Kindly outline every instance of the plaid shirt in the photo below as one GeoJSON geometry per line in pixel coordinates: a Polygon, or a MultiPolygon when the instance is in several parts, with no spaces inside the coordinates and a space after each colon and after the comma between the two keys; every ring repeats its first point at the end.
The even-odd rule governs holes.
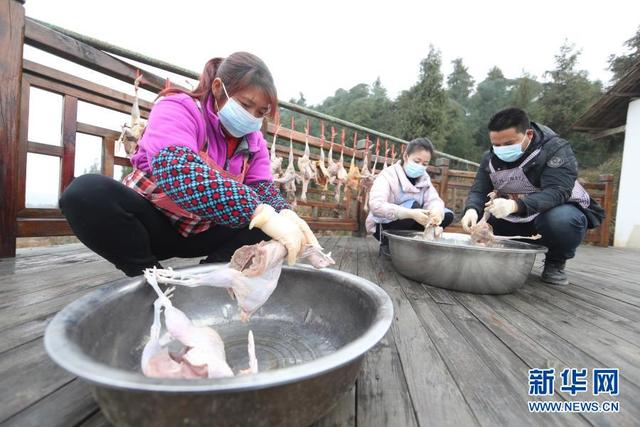
{"type": "Polygon", "coordinates": [[[211,227],[214,221],[204,219],[197,215],[181,208],[171,201],[165,193],[158,187],[153,176],[138,169],[136,169],[122,180],[124,185],[130,188],[151,202],[153,205],[167,216],[172,224],[183,237],[188,237],[205,231],[211,227]]]}

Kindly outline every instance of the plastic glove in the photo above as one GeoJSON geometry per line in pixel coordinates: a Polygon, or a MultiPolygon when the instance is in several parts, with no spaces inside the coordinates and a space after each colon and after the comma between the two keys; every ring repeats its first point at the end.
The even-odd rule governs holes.
{"type": "Polygon", "coordinates": [[[433,225],[439,226],[442,222],[444,218],[444,213],[442,210],[438,209],[428,209],[427,212],[429,216],[430,214],[431,219],[430,223],[433,225]]]}
{"type": "Polygon", "coordinates": [[[289,265],[293,265],[296,261],[298,254],[306,240],[305,235],[301,229],[301,225],[288,214],[276,213],[274,208],[269,205],[262,204],[257,207],[253,217],[249,225],[249,229],[256,227],[260,228],[267,235],[283,244],[287,250],[287,260],[289,265]]]}
{"type": "Polygon", "coordinates": [[[518,206],[517,201],[503,198],[497,198],[493,200],[486,203],[486,209],[495,217],[499,219],[503,218],[513,213],[518,211],[518,206]]]}
{"type": "Polygon", "coordinates": [[[321,247],[317,239],[312,231],[306,222],[296,214],[293,210],[288,209],[284,209],[280,211],[280,215],[290,219],[290,220],[295,222],[300,228],[304,236],[306,241],[305,243],[318,247],[321,247]]]}
{"type": "Polygon", "coordinates": [[[461,223],[463,228],[466,232],[470,232],[471,227],[475,226],[477,224],[478,218],[478,214],[476,210],[472,208],[469,208],[465,213],[461,220],[461,223]]]}
{"type": "Polygon", "coordinates": [[[423,226],[425,226],[429,224],[431,220],[431,216],[429,214],[427,210],[419,209],[411,209],[402,207],[398,207],[397,216],[400,219],[412,219],[417,222],[423,226]]]}

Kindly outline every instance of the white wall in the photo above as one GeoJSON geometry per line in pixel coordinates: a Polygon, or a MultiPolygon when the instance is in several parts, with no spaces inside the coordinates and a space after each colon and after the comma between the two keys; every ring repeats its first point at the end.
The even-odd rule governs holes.
{"type": "Polygon", "coordinates": [[[625,132],[625,139],[621,174],[615,228],[614,247],[640,248],[640,99],[636,99],[629,103],[625,132]]]}

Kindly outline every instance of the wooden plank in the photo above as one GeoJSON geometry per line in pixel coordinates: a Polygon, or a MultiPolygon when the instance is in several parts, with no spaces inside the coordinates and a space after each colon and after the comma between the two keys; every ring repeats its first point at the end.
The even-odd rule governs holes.
{"type": "Polygon", "coordinates": [[[102,159],[101,170],[102,174],[107,176],[112,177],[114,173],[114,161],[115,143],[116,139],[112,137],[104,137],[102,147],[102,159]]]}
{"type": "MultiPolygon", "coordinates": [[[[567,367],[599,367],[600,363],[582,351],[579,347],[575,347],[496,297],[475,295],[463,293],[455,293],[455,298],[489,329],[531,368],[553,368],[558,372],[567,367]]],[[[628,421],[635,419],[638,413],[638,404],[633,402],[633,398],[631,394],[616,397],[627,411],[623,417],[616,414],[603,414],[591,413],[582,415],[595,425],[630,425],[628,421]]],[[[554,384],[556,394],[566,400],[580,400],[580,395],[572,398],[566,393],[560,390],[561,382],[557,381],[554,384]]],[[[598,401],[611,400],[608,396],[599,395],[593,399],[598,401]]]]}
{"type": "Polygon", "coordinates": [[[62,161],[60,191],[60,195],[69,184],[70,184],[74,177],[75,153],[76,139],[77,107],[78,99],[69,95],[65,95],[63,108],[62,127],[63,157],[62,161]]]}
{"type": "Polygon", "coordinates": [[[3,374],[2,382],[0,388],[0,422],[4,421],[13,415],[25,409],[70,381],[74,378],[53,362],[46,354],[42,340],[35,340],[0,355],[0,370],[3,374]]]}
{"type": "MultiPolygon", "coordinates": [[[[372,349],[366,355],[358,381],[357,394],[357,420],[359,425],[385,427],[391,425],[405,426],[409,427],[418,425],[396,345],[393,331],[389,331],[385,337],[372,349]]],[[[358,275],[375,283],[376,278],[374,273],[375,269],[373,263],[377,261],[377,253],[372,251],[365,239],[359,238],[357,242],[358,254],[358,275]]]]}
{"type": "MultiPolygon", "coordinates": [[[[110,98],[103,97],[99,95],[61,83],[36,76],[25,74],[24,77],[33,86],[64,95],[70,95],[76,97],[80,100],[99,106],[129,115],[131,112],[131,105],[121,102],[115,101],[110,98]]],[[[141,116],[145,117],[148,113],[141,112],[141,116]]]]}
{"type": "Polygon", "coordinates": [[[49,427],[64,427],[75,425],[84,420],[96,411],[97,405],[93,398],[88,384],[78,379],[69,382],[24,410],[11,417],[2,425],[14,427],[40,427],[46,424],[49,427]]]}
{"type": "Polygon", "coordinates": [[[35,142],[29,141],[28,144],[28,152],[52,156],[63,157],[64,153],[64,150],[62,146],[58,146],[54,145],[35,142]]]}
{"type": "Polygon", "coordinates": [[[557,291],[568,295],[578,300],[581,300],[610,312],[614,313],[628,320],[636,322],[640,322],[640,311],[637,307],[607,296],[579,286],[565,286],[553,288],[557,291]]]}
{"type": "Polygon", "coordinates": [[[58,236],[63,236],[74,235],[74,234],[64,217],[60,219],[19,219],[17,233],[18,237],[58,236]]]}
{"type": "Polygon", "coordinates": [[[56,208],[25,208],[18,211],[18,218],[54,218],[58,219],[64,217],[60,209],[56,208]]]}
{"type": "Polygon", "coordinates": [[[112,425],[106,418],[100,410],[98,410],[91,416],[76,426],[79,427],[108,427],[112,425]]]}
{"type": "Polygon", "coordinates": [[[96,136],[104,138],[112,138],[116,141],[120,135],[120,132],[114,130],[101,127],[89,124],[78,122],[76,125],[76,130],[77,132],[96,136]]]}
{"type": "MultiPolygon", "coordinates": [[[[420,425],[444,425],[459,426],[477,425],[478,421],[474,416],[452,375],[420,321],[395,278],[395,273],[388,262],[373,262],[378,283],[390,296],[394,305],[395,320],[392,324],[392,329],[400,359],[417,419],[420,425]],[[453,412],[450,408],[457,408],[453,412]]],[[[369,250],[375,252],[378,243],[368,237],[369,250]]]]}
{"type": "MultiPolygon", "coordinates": [[[[68,60],[131,84],[135,80],[137,69],[145,75],[140,87],[157,93],[165,87],[165,79],[139,67],[134,66],[70,37],[50,29],[30,19],[26,19],[25,26],[25,43],[68,60]]],[[[22,60],[18,63],[22,66],[22,60]]]]}
{"type": "MultiPolygon", "coordinates": [[[[468,350],[478,355],[491,370],[497,381],[509,386],[513,390],[512,395],[521,402],[514,407],[505,409],[513,414],[521,410],[518,416],[530,417],[526,402],[539,400],[546,401],[559,400],[557,396],[551,396],[537,397],[528,395],[528,372],[529,366],[474,315],[452,296],[457,293],[421,284],[427,295],[420,295],[418,287],[413,295],[408,295],[411,300],[424,302],[431,306],[434,316],[440,319],[439,323],[450,330],[449,322],[474,350],[468,350]]],[[[534,421],[543,425],[587,425],[587,421],[578,414],[567,414],[562,417],[558,417],[553,414],[537,414],[534,421]]],[[[480,381],[480,385],[484,384],[476,375],[469,378],[463,377],[462,381],[480,381]]],[[[460,357],[457,353],[441,348],[442,354],[460,357]]],[[[446,341],[454,339],[455,331],[446,341]]],[[[489,392],[492,396],[495,392],[489,392]]]]}
{"type": "MultiPolygon", "coordinates": [[[[354,385],[340,400],[334,409],[317,422],[313,424],[316,427],[345,426],[355,426],[356,418],[356,385],[354,385]]],[[[336,253],[336,268],[346,272],[353,273],[357,273],[357,257],[353,255],[353,245],[344,245],[336,253]],[[344,251],[351,249],[347,255],[344,251]]]]}
{"type": "MultiPolygon", "coordinates": [[[[93,253],[81,244],[78,243],[74,244],[68,244],[52,246],[21,248],[17,250],[17,256],[13,258],[0,259],[0,277],[15,273],[22,274],[35,270],[50,270],[59,258],[73,254],[79,254],[84,253],[88,254],[93,253]]],[[[0,294],[6,288],[5,283],[7,279],[3,279],[3,283],[0,287],[0,294]]],[[[96,260],[98,256],[94,254],[96,260]]]]}
{"type": "Polygon", "coordinates": [[[500,298],[516,309],[567,341],[577,346],[606,366],[620,368],[620,375],[628,381],[640,385],[640,365],[638,365],[638,351],[637,347],[600,328],[590,327],[583,321],[577,319],[573,316],[568,316],[561,312],[555,311],[543,304],[536,303],[534,298],[521,294],[507,295],[500,298]]]}
{"type": "Polygon", "coordinates": [[[115,155],[113,159],[114,165],[125,166],[123,167],[131,166],[131,162],[130,159],[122,157],[116,156],[115,155]]]}
{"type": "MultiPolygon", "coordinates": [[[[73,86],[77,89],[90,92],[99,96],[132,106],[135,98],[125,93],[95,83],[55,69],[24,59],[23,64],[24,72],[60,83],[73,86]]],[[[141,115],[146,118],[154,104],[143,99],[138,99],[139,107],[141,111],[141,115]]],[[[133,79],[129,83],[133,84],[133,79]]]]}
{"type": "MultiPolygon", "coordinates": [[[[497,375],[492,369],[478,354],[440,309],[432,299],[425,295],[421,285],[396,274],[395,278],[421,322],[422,326],[433,342],[480,425],[538,425],[538,421],[530,419],[523,395],[528,391],[524,384],[520,387],[515,387],[511,382],[506,382],[504,374],[497,375]],[[517,400],[516,395],[522,398],[517,400]]],[[[465,322],[473,322],[475,318],[459,309],[456,315],[462,317],[465,322]]],[[[442,307],[448,307],[450,312],[454,305],[446,304],[442,307]]],[[[518,369],[512,366],[511,369],[518,369]]]]}
{"type": "Polygon", "coordinates": [[[25,207],[26,188],[26,170],[28,142],[29,112],[30,85],[27,79],[23,75],[21,97],[19,138],[18,155],[18,170],[17,174],[18,182],[16,200],[17,198],[16,207],[19,210],[25,207]]]}
{"type": "Polygon", "coordinates": [[[557,290],[551,286],[542,286],[543,282],[530,281],[541,286],[525,286],[517,292],[540,300],[540,304],[556,307],[561,310],[583,320],[589,324],[600,328],[627,341],[628,343],[637,347],[640,355],[640,329],[637,322],[628,320],[614,312],[610,312],[592,304],[570,296],[557,290]]]}
{"type": "Polygon", "coordinates": [[[15,257],[17,232],[16,213],[18,206],[17,190],[19,187],[19,154],[22,78],[21,70],[23,46],[25,14],[23,5],[15,1],[9,0],[0,0],[0,33],[0,89],[0,115],[2,122],[0,129],[0,196],[3,206],[0,210],[0,257],[15,257]]]}

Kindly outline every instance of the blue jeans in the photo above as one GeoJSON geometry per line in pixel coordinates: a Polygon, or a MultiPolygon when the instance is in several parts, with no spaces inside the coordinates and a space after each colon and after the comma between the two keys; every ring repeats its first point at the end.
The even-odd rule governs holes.
{"type": "Polygon", "coordinates": [[[546,261],[552,263],[561,263],[575,256],[576,249],[585,238],[587,227],[587,219],[583,212],[572,203],[565,203],[538,215],[533,221],[526,223],[512,223],[508,221],[491,217],[488,222],[492,225],[494,234],[507,236],[516,235],[529,236],[539,233],[543,238],[535,242],[547,247],[546,261]]]}
{"type": "MultiPolygon", "coordinates": [[[[388,244],[386,237],[382,236],[382,230],[412,230],[423,231],[424,227],[412,219],[401,219],[403,220],[398,220],[387,223],[380,223],[376,224],[376,230],[373,235],[378,240],[383,244],[388,244]]],[[[440,226],[444,228],[451,224],[454,218],[453,212],[449,209],[445,207],[443,220],[440,226]]],[[[419,209],[422,207],[415,202],[411,209],[419,209]]]]}

